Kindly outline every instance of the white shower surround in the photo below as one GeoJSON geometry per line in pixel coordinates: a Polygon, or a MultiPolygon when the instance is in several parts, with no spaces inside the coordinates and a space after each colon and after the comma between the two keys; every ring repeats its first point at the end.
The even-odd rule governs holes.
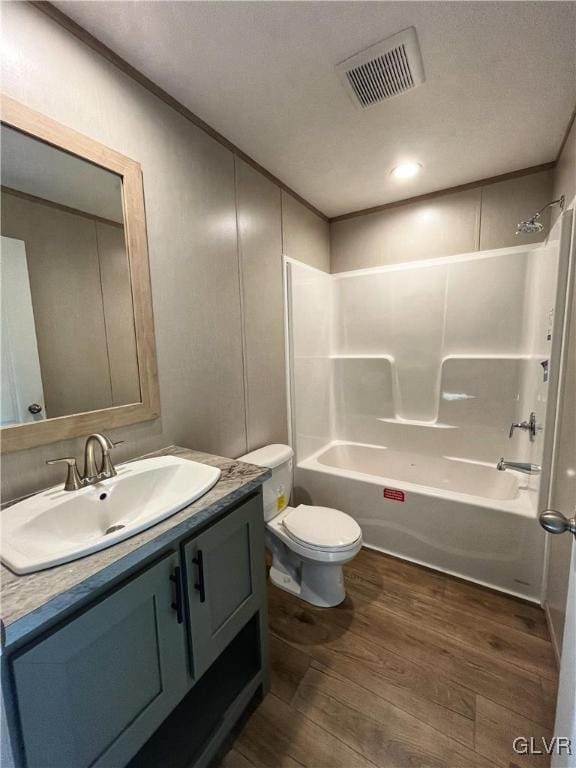
{"type": "Polygon", "coordinates": [[[499,458],[539,462],[542,439],[531,445],[525,432],[508,439],[508,427],[535,409],[541,422],[545,408],[541,361],[551,356],[549,338],[557,265],[555,244],[509,248],[330,275],[287,259],[290,347],[292,437],[296,454],[295,501],[335,507],[352,515],[362,527],[365,545],[534,600],[540,598],[544,541],[536,517],[537,479],[516,473],[499,473],[494,467],[499,458]],[[386,488],[402,492],[403,501],[383,496],[386,488]]]}

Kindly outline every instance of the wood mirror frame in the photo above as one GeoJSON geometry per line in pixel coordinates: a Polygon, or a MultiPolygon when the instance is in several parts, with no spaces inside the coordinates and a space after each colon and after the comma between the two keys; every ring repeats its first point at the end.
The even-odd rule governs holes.
{"type": "Polygon", "coordinates": [[[33,110],[6,96],[2,96],[1,123],[121,176],[125,237],[130,274],[141,399],[139,402],[8,426],[0,428],[1,452],[11,452],[34,447],[156,418],[160,416],[160,404],[148,255],[143,187],[141,168],[139,163],[74,130],[67,127],[33,110]]]}

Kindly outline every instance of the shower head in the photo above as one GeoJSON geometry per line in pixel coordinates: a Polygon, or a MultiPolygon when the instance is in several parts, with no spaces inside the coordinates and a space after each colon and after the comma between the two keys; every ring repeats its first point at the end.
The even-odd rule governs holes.
{"type": "Polygon", "coordinates": [[[515,235],[522,234],[533,234],[541,232],[544,228],[542,223],[538,219],[540,218],[540,214],[538,213],[525,221],[520,221],[517,226],[515,235]]]}
{"type": "Polygon", "coordinates": [[[561,210],[563,210],[565,202],[565,197],[563,194],[560,198],[551,202],[546,205],[535,214],[527,220],[523,220],[518,223],[515,235],[524,234],[535,234],[543,231],[544,227],[540,220],[542,213],[551,206],[558,204],[561,210]]]}

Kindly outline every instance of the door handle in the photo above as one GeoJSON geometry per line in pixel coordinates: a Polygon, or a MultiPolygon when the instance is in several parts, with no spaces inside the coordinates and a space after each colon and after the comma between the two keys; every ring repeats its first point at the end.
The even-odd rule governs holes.
{"type": "Polygon", "coordinates": [[[196,557],[191,560],[197,567],[198,577],[198,581],[194,584],[194,588],[199,592],[200,598],[200,602],[204,603],[206,598],[205,589],[204,567],[203,558],[203,554],[202,550],[198,549],[196,555],[196,557]]]}
{"type": "Polygon", "coordinates": [[[37,403],[33,403],[28,406],[28,410],[31,414],[36,415],[42,412],[43,409],[41,405],[37,403]]]}
{"type": "Polygon", "coordinates": [[[170,580],[175,584],[175,600],[171,603],[171,607],[176,611],[177,623],[182,625],[183,621],[183,598],[182,591],[181,568],[177,565],[174,569],[174,573],[170,576],[170,580]]]}
{"type": "Polygon", "coordinates": [[[567,532],[572,533],[576,538],[576,516],[570,519],[556,510],[548,509],[539,514],[539,521],[542,527],[547,531],[554,534],[559,534],[567,532]]]}

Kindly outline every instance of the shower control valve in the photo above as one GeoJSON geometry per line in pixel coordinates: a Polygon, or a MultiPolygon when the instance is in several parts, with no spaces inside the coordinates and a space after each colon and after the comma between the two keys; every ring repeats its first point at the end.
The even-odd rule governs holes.
{"type": "Polygon", "coordinates": [[[519,423],[512,423],[510,429],[509,434],[509,438],[513,438],[514,430],[516,429],[520,429],[528,431],[529,437],[532,442],[535,439],[538,428],[536,422],[536,416],[535,412],[531,412],[528,420],[523,421],[519,423]]]}

